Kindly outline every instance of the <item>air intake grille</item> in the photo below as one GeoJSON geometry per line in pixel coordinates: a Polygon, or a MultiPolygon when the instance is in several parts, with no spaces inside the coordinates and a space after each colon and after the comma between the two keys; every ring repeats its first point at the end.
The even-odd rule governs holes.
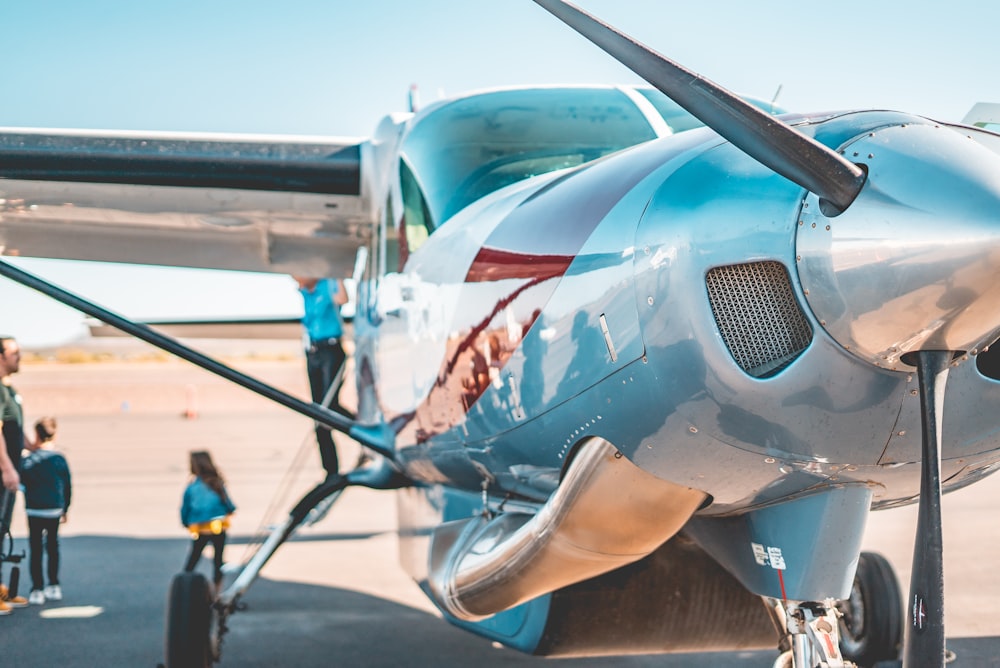
{"type": "Polygon", "coordinates": [[[706,280],[710,304],[722,337],[737,364],[748,374],[755,377],[765,377],[775,374],[794,360],[811,342],[812,330],[794,297],[787,271],[780,262],[765,261],[714,268],[708,272],[706,280]]]}

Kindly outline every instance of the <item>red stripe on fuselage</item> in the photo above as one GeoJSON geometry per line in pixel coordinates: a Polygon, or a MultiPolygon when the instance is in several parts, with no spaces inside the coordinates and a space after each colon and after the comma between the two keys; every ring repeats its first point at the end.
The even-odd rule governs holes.
{"type": "Polygon", "coordinates": [[[465,282],[470,283],[516,279],[534,280],[541,278],[550,278],[562,276],[567,270],[576,255],[534,255],[491,248],[483,247],[479,252],[467,274],[465,282]]]}
{"type": "MultiPolygon", "coordinates": [[[[491,384],[551,298],[560,280],[569,270],[592,233],[621,199],[644,178],[675,154],[647,146],[624,155],[610,156],[558,177],[525,200],[494,228],[467,271],[462,294],[483,314],[474,325],[452,333],[439,374],[426,399],[400,430],[401,440],[424,441],[458,424],[491,384]],[[512,317],[518,327],[510,327],[512,317]]],[[[635,222],[623,229],[622,250],[632,245],[635,222]]]]}

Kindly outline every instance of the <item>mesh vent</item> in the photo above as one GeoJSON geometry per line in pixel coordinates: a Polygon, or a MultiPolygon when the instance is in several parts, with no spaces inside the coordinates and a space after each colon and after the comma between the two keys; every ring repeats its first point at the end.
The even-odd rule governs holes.
{"type": "Polygon", "coordinates": [[[719,267],[709,271],[706,279],[709,299],[714,316],[725,343],[738,365],[751,376],[764,377],[774,374],[794,360],[811,342],[812,330],[794,297],[787,271],[782,263],[770,261],[752,263],[719,267]]]}

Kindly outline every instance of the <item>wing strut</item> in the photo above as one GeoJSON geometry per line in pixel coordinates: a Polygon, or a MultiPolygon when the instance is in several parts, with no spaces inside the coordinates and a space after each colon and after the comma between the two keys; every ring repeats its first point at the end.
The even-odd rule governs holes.
{"type": "Polygon", "coordinates": [[[866,179],[863,170],[829,148],[743,100],[733,93],[669,59],[571,4],[560,0],[534,0],[538,4],[651,84],[738,148],[772,170],[820,197],[827,215],[836,215],[846,210],[858,195],[866,179]]]}
{"type": "Polygon", "coordinates": [[[392,445],[393,439],[391,430],[364,426],[324,406],[305,402],[257,379],[236,370],[140,323],[136,323],[65,290],[35,275],[0,260],[0,275],[40,292],[58,301],[211,372],[310,418],[332,429],[342,432],[373,451],[393,461],[395,456],[392,445]]]}

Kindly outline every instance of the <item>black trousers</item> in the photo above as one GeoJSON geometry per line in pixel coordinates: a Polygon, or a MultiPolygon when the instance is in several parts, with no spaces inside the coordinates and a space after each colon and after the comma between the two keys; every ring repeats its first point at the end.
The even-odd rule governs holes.
{"type": "MultiPolygon", "coordinates": [[[[11,556],[5,552],[10,544],[7,539],[11,528],[14,505],[17,497],[16,492],[11,492],[4,487],[0,486],[0,556],[4,557],[11,556]]],[[[3,572],[3,562],[0,560],[0,581],[2,581],[3,572]]],[[[19,463],[19,458],[15,462],[16,467],[19,463]]],[[[0,475],[0,482],[2,482],[2,475],[0,475]]]]}
{"type": "MultiPolygon", "coordinates": [[[[334,344],[327,344],[309,347],[306,352],[307,369],[312,401],[321,404],[336,380],[337,384],[333,390],[327,407],[345,416],[350,414],[340,405],[339,394],[342,384],[342,375],[338,381],[338,374],[346,359],[345,351],[339,341],[334,344]]],[[[336,474],[339,470],[339,460],[330,429],[318,425],[315,430],[322,465],[328,474],[336,474]]]]}
{"type": "Polygon", "coordinates": [[[13,509],[16,498],[16,493],[0,487],[0,533],[0,539],[5,539],[7,534],[10,530],[12,522],[13,509]]]}
{"type": "Polygon", "coordinates": [[[47,561],[47,569],[48,585],[59,585],[58,575],[60,562],[58,531],[60,518],[36,517],[28,516],[30,556],[30,570],[33,590],[42,590],[46,584],[43,578],[43,545],[47,561]]]}
{"type": "MultiPolygon", "coordinates": [[[[16,499],[16,494],[0,486],[0,557],[10,556],[5,551],[10,544],[7,539],[11,527],[14,503],[16,499]]],[[[2,570],[3,562],[0,560],[0,580],[2,580],[2,570]]]]}
{"type": "Polygon", "coordinates": [[[213,579],[217,585],[222,579],[223,553],[226,540],[226,531],[219,534],[200,534],[197,538],[192,541],[190,552],[185,566],[184,571],[188,572],[193,571],[199,560],[206,545],[210,542],[213,546],[214,553],[213,562],[213,579]]]}

